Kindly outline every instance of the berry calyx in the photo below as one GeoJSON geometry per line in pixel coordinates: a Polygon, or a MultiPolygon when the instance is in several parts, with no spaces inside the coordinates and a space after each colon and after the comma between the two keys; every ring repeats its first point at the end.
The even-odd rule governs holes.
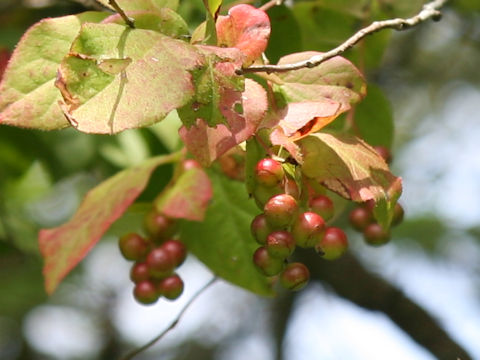
{"type": "Polygon", "coordinates": [[[368,244],[376,246],[379,246],[389,242],[390,238],[390,233],[384,229],[383,228],[382,226],[377,223],[372,223],[366,227],[363,233],[364,235],[364,239],[368,244]]]}
{"type": "Polygon", "coordinates": [[[325,231],[325,223],[322,217],[318,214],[314,212],[305,212],[300,214],[299,214],[292,227],[292,234],[294,238],[297,245],[304,248],[312,247],[319,242],[322,238],[325,231]]]}
{"type": "Polygon", "coordinates": [[[353,228],[359,231],[364,231],[366,227],[374,221],[372,211],[366,207],[360,206],[351,210],[349,216],[349,221],[353,228]]]}
{"type": "Polygon", "coordinates": [[[265,247],[259,247],[255,252],[253,256],[253,262],[256,267],[260,272],[266,276],[273,276],[278,274],[282,271],[284,264],[282,259],[276,258],[271,256],[268,251],[265,247]]]}
{"type": "Polygon", "coordinates": [[[176,299],[183,293],[184,287],[184,281],[176,274],[167,277],[160,281],[157,288],[158,292],[167,299],[172,300],[176,299]]]}
{"type": "Polygon", "coordinates": [[[295,242],[294,238],[290,232],[284,231],[274,231],[268,235],[266,242],[266,247],[269,254],[273,257],[277,258],[284,259],[291,255],[295,249],[295,242]]]}
{"type": "Polygon", "coordinates": [[[298,262],[294,262],[287,265],[283,271],[280,276],[280,284],[285,288],[293,291],[297,291],[303,288],[308,282],[310,275],[308,268],[303,264],[298,262]]]}
{"type": "Polygon", "coordinates": [[[147,255],[146,262],[148,266],[150,275],[155,278],[164,278],[172,273],[175,267],[175,261],[171,255],[164,247],[159,247],[154,249],[147,255]]]}
{"type": "Polygon", "coordinates": [[[295,219],[296,215],[298,211],[298,206],[297,202],[293,196],[286,194],[281,194],[273,197],[268,200],[264,207],[264,213],[266,217],[267,222],[272,228],[277,229],[285,228],[289,226],[295,219]]]}
{"type": "Polygon", "coordinates": [[[316,251],[320,253],[323,258],[329,260],[333,260],[338,258],[344,254],[348,248],[348,242],[347,237],[345,233],[342,229],[335,227],[328,227],[322,239],[315,247],[316,251]]]}
{"type": "Polygon", "coordinates": [[[155,284],[152,281],[146,280],[136,284],[133,291],[134,297],[139,303],[146,304],[152,304],[157,301],[159,297],[155,284]]]}
{"type": "Polygon", "coordinates": [[[119,239],[119,248],[124,258],[128,260],[137,261],[142,259],[147,253],[149,249],[149,244],[144,238],[139,235],[135,233],[130,233],[123,236],[119,239]]]}
{"type": "Polygon", "coordinates": [[[181,265],[184,261],[186,258],[187,254],[187,250],[185,245],[181,242],[177,240],[170,239],[165,242],[161,245],[161,248],[167,251],[170,255],[174,263],[174,266],[177,267],[181,265]]]}
{"type": "Polygon", "coordinates": [[[267,237],[272,231],[270,227],[267,223],[266,216],[263,214],[259,214],[252,220],[251,225],[251,232],[254,238],[259,244],[263,245],[266,243],[267,237]]]}
{"type": "Polygon", "coordinates": [[[130,278],[134,283],[138,283],[149,279],[150,275],[149,271],[148,266],[145,262],[136,262],[132,267],[130,273],[130,278]]]}
{"type": "Polygon", "coordinates": [[[326,221],[330,220],[334,214],[334,205],[332,201],[328,196],[324,195],[317,195],[310,200],[309,203],[310,210],[318,214],[326,221]]]}
{"type": "Polygon", "coordinates": [[[268,187],[272,187],[279,184],[283,179],[285,174],[283,169],[282,164],[275,160],[270,158],[264,158],[257,163],[255,170],[255,177],[258,184],[268,187]]]}

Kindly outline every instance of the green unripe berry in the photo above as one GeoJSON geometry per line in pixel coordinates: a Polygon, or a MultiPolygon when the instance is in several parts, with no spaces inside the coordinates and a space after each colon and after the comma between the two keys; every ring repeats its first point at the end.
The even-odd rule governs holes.
{"type": "Polygon", "coordinates": [[[272,231],[269,225],[267,224],[266,217],[264,214],[260,214],[255,217],[251,223],[251,232],[254,238],[259,244],[263,245],[266,243],[267,237],[272,231]]]}
{"type": "Polygon", "coordinates": [[[176,229],[175,222],[171,219],[162,214],[157,212],[153,210],[146,215],[144,219],[144,227],[147,233],[151,236],[152,240],[157,242],[161,242],[171,237],[175,233],[176,229]]]}
{"type": "Polygon", "coordinates": [[[348,248],[348,242],[347,237],[344,231],[339,228],[335,227],[328,227],[322,239],[315,247],[316,251],[320,253],[323,258],[328,260],[332,260],[336,259],[340,257],[345,253],[348,248]]]}
{"type": "Polygon", "coordinates": [[[301,289],[308,283],[310,276],[309,270],[305,265],[301,263],[295,262],[296,263],[291,263],[287,265],[283,271],[280,276],[280,284],[285,288],[293,291],[297,291],[301,289]]]}
{"type": "Polygon", "coordinates": [[[281,194],[273,197],[268,200],[264,207],[264,213],[266,217],[267,222],[272,228],[276,229],[280,229],[288,227],[295,219],[298,211],[298,205],[296,199],[290,195],[286,194],[281,194]]]}
{"type": "Polygon", "coordinates": [[[268,235],[266,243],[266,247],[269,254],[273,257],[277,258],[284,259],[291,255],[295,249],[295,241],[291,233],[286,231],[274,231],[268,235]]]}
{"type": "Polygon", "coordinates": [[[364,240],[369,244],[375,246],[379,246],[389,242],[390,238],[390,234],[388,230],[387,232],[382,226],[377,223],[372,223],[366,227],[363,234],[364,234],[364,240]]]}
{"type": "Polygon", "coordinates": [[[292,227],[292,234],[294,238],[297,245],[304,248],[314,247],[322,238],[324,234],[325,230],[325,222],[321,216],[314,212],[305,212],[300,214],[299,214],[292,227]]]}
{"type": "Polygon", "coordinates": [[[259,247],[255,252],[253,256],[253,262],[256,267],[263,275],[268,276],[273,276],[279,274],[282,270],[284,266],[283,259],[275,258],[270,255],[265,247],[259,247]]]}
{"type": "Polygon", "coordinates": [[[310,210],[318,214],[326,221],[330,220],[334,214],[334,205],[332,201],[328,196],[324,195],[317,195],[310,200],[309,203],[310,210]]]}
{"type": "Polygon", "coordinates": [[[272,187],[268,187],[258,184],[257,184],[253,191],[253,196],[257,205],[260,209],[263,209],[265,204],[267,203],[269,199],[276,195],[282,194],[283,190],[281,186],[279,185],[272,187]]]}
{"type": "Polygon", "coordinates": [[[374,221],[372,211],[366,207],[360,206],[351,210],[349,214],[349,221],[353,228],[359,231],[363,232],[368,225],[374,221]]]}

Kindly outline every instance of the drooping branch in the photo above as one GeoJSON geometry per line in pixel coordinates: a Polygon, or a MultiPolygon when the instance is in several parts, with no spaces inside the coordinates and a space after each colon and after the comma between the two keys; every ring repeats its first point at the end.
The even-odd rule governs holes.
{"type": "Polygon", "coordinates": [[[135,28],[134,23],[134,19],[127,16],[123,9],[117,4],[116,0],[107,0],[110,2],[109,3],[122,18],[127,25],[131,28],[135,28]]]}
{"type": "Polygon", "coordinates": [[[434,318],[424,309],[407,296],[400,290],[387,281],[370,272],[352,255],[348,254],[336,261],[322,261],[312,252],[304,252],[302,259],[311,270],[311,277],[331,286],[335,293],[359,306],[369,310],[380,311],[389,317],[392,321],[415,341],[439,359],[458,359],[467,360],[472,359],[470,355],[446,333],[434,318]]]}
{"type": "Polygon", "coordinates": [[[422,10],[416,15],[410,18],[405,19],[399,18],[380,21],[376,21],[366,27],[361,29],[339,46],[331,50],[320,55],[316,55],[306,60],[291,64],[277,65],[265,65],[253,66],[237,70],[238,75],[249,73],[261,72],[274,73],[284,72],[306,68],[312,68],[317,66],[329,59],[343,53],[352,47],[365,37],[380,30],[389,28],[401,31],[415,26],[429,19],[437,21],[441,18],[441,13],[439,9],[444,6],[448,0],[435,0],[424,5],[422,10]]]}

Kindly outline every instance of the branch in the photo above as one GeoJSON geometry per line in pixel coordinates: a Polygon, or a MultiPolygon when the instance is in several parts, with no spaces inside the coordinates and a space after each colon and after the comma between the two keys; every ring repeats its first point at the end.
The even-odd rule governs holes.
{"type": "Polygon", "coordinates": [[[359,306],[370,310],[382,312],[415,341],[433,354],[437,359],[456,359],[469,360],[473,358],[444,331],[438,323],[426,310],[409,298],[400,290],[387,281],[371,273],[350,253],[335,261],[325,261],[318,259],[318,255],[305,252],[302,260],[310,267],[312,279],[319,280],[331,286],[335,293],[359,306]]]}
{"type": "Polygon", "coordinates": [[[271,73],[274,72],[284,72],[306,68],[312,68],[317,66],[329,59],[339,55],[343,53],[368,35],[383,29],[389,28],[401,31],[415,26],[429,19],[436,21],[440,20],[442,13],[438,10],[449,0],[435,0],[424,5],[422,11],[413,17],[405,19],[400,18],[381,21],[376,21],[357,32],[343,43],[337,47],[325,53],[311,57],[312,58],[292,64],[278,65],[270,65],[250,66],[252,67],[236,70],[238,76],[246,73],[263,72],[271,73]]]}
{"type": "Polygon", "coordinates": [[[117,4],[116,0],[108,0],[109,3],[122,18],[127,25],[131,28],[133,29],[135,28],[134,23],[134,19],[127,16],[126,14],[121,7],[117,4]]]}
{"type": "Polygon", "coordinates": [[[170,331],[175,328],[181,319],[184,314],[196,299],[212,285],[215,283],[218,278],[214,276],[210,281],[200,288],[190,299],[184,306],[177,316],[169,326],[158,335],[154,338],[144,345],[130,352],[119,360],[130,360],[142,352],[146,350],[160,340],[170,331]]]}

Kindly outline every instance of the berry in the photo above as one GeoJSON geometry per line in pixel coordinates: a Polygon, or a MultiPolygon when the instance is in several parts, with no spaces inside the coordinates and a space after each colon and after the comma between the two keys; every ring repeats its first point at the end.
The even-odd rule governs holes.
{"type": "Polygon", "coordinates": [[[326,221],[330,220],[334,214],[334,205],[332,201],[328,196],[322,195],[318,195],[309,201],[309,206],[311,211],[318,214],[326,221]]]}
{"type": "Polygon", "coordinates": [[[163,278],[171,274],[175,267],[175,262],[169,251],[168,251],[162,247],[158,247],[150,251],[146,259],[146,262],[148,266],[150,275],[155,278],[163,278]]]}
{"type": "Polygon", "coordinates": [[[282,271],[284,264],[282,259],[275,258],[270,255],[265,247],[259,247],[255,252],[253,256],[253,260],[254,264],[261,273],[267,276],[272,276],[276,275],[282,271]]]}
{"type": "Polygon", "coordinates": [[[394,209],[393,217],[391,226],[395,226],[399,224],[403,221],[404,215],[404,210],[402,206],[398,203],[396,203],[394,209]]]}
{"type": "Polygon", "coordinates": [[[293,291],[297,291],[303,288],[307,283],[310,277],[310,274],[308,269],[305,265],[301,263],[296,262],[288,264],[280,276],[280,284],[285,288],[293,291]]]}
{"type": "Polygon", "coordinates": [[[267,237],[271,232],[272,231],[268,224],[267,225],[266,217],[264,214],[260,214],[255,217],[251,223],[251,231],[253,236],[257,242],[258,243],[262,245],[266,243],[267,237]]]}
{"type": "Polygon", "coordinates": [[[364,230],[367,226],[373,222],[373,215],[371,210],[370,210],[366,207],[359,206],[351,210],[349,217],[350,224],[351,224],[353,228],[359,231],[364,231],[364,230]]]}
{"type": "Polygon", "coordinates": [[[295,180],[289,177],[285,177],[284,184],[284,189],[286,194],[290,195],[296,199],[299,199],[300,197],[300,191],[298,186],[295,180]]]}
{"type": "Polygon", "coordinates": [[[181,242],[177,240],[168,240],[162,244],[161,248],[167,251],[170,255],[175,265],[173,266],[177,267],[181,265],[184,261],[186,259],[187,251],[186,246],[181,242]]]}
{"type": "Polygon", "coordinates": [[[200,169],[201,167],[201,166],[196,160],[192,159],[187,159],[182,162],[182,167],[183,171],[187,171],[194,168],[200,169]]]}
{"type": "Polygon", "coordinates": [[[137,301],[143,304],[153,304],[158,300],[159,296],[156,287],[154,283],[148,280],[136,283],[133,292],[134,296],[137,301]]]}
{"type": "Polygon", "coordinates": [[[284,231],[274,231],[268,235],[266,243],[266,247],[269,254],[273,257],[277,258],[284,259],[291,255],[295,249],[295,241],[291,233],[284,231]]]}
{"type": "Polygon", "coordinates": [[[160,281],[157,288],[158,292],[167,299],[172,300],[176,299],[183,293],[184,287],[184,281],[176,274],[167,277],[160,281]]]}
{"type": "Polygon", "coordinates": [[[264,207],[264,211],[266,218],[267,222],[272,228],[276,229],[285,228],[289,226],[295,219],[296,215],[298,211],[298,206],[297,202],[293,196],[285,194],[281,194],[273,197],[268,200],[264,207]]]}
{"type": "Polygon", "coordinates": [[[167,239],[173,235],[176,231],[175,224],[172,219],[170,219],[162,214],[155,211],[151,211],[144,217],[144,227],[148,234],[152,237],[154,241],[160,242],[167,239]]]}
{"type": "Polygon", "coordinates": [[[300,214],[299,214],[297,218],[292,227],[292,233],[294,238],[297,245],[304,248],[312,247],[319,242],[322,238],[325,231],[325,222],[321,216],[314,212],[305,212],[300,214]]]}
{"type": "Polygon", "coordinates": [[[150,273],[149,275],[149,270],[147,264],[144,262],[136,262],[132,267],[130,273],[130,278],[134,283],[138,283],[149,279],[150,273]]]}
{"type": "Polygon", "coordinates": [[[364,238],[367,243],[371,245],[377,246],[382,245],[386,243],[390,240],[390,233],[382,228],[378,223],[372,223],[366,227],[363,234],[364,234],[364,238]]]}
{"type": "Polygon", "coordinates": [[[285,174],[282,165],[277,161],[270,158],[264,158],[257,163],[255,170],[255,177],[258,184],[268,187],[272,187],[279,184],[283,179],[285,174]]]}
{"type": "Polygon", "coordinates": [[[333,260],[338,258],[344,254],[348,247],[348,242],[347,237],[343,230],[339,228],[335,227],[328,227],[325,232],[325,234],[321,241],[315,246],[316,251],[322,254],[322,258],[329,260],[333,260]]]}
{"type": "Polygon", "coordinates": [[[119,247],[121,252],[125,259],[134,261],[141,260],[147,253],[149,249],[149,244],[144,238],[139,235],[135,233],[130,233],[123,236],[119,239],[119,247]]]}
{"type": "Polygon", "coordinates": [[[381,146],[375,146],[374,148],[378,154],[382,157],[387,164],[391,163],[392,159],[392,156],[390,151],[387,147],[381,146]]]}
{"type": "Polygon", "coordinates": [[[257,185],[253,191],[253,194],[252,194],[255,199],[257,206],[261,209],[263,209],[265,204],[267,203],[269,199],[276,195],[282,194],[283,190],[282,190],[281,186],[268,187],[261,185],[257,185]]]}

